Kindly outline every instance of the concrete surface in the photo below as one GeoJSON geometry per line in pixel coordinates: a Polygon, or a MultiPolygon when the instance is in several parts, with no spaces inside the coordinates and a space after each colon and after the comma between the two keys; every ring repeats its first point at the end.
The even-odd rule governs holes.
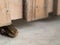
{"type": "Polygon", "coordinates": [[[60,45],[60,17],[56,17],[58,18],[46,19],[48,20],[42,20],[34,22],[27,23],[24,21],[15,21],[14,24],[18,30],[19,33],[17,37],[15,38],[10,38],[3,36],[0,35],[0,45],[60,45]]]}

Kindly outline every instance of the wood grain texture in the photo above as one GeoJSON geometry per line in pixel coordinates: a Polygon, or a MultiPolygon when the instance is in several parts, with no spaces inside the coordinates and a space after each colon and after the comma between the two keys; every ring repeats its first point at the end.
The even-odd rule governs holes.
{"type": "Polygon", "coordinates": [[[48,16],[47,14],[46,16],[46,9],[45,4],[46,6],[45,0],[36,0],[36,14],[35,19],[38,19],[36,20],[41,19],[49,17],[48,16]]]}
{"type": "Polygon", "coordinates": [[[35,15],[36,11],[36,0],[32,0],[32,21],[36,20],[35,19],[35,17],[36,13],[35,15]]]}
{"type": "Polygon", "coordinates": [[[9,15],[11,15],[11,20],[21,19],[22,17],[22,0],[8,0],[9,4],[8,6],[10,7],[8,7],[9,15]]]}
{"type": "Polygon", "coordinates": [[[25,12],[25,16],[27,21],[32,21],[33,11],[33,0],[24,0],[26,1],[25,4],[25,10],[26,8],[25,12]]]}
{"type": "Polygon", "coordinates": [[[0,27],[3,26],[10,25],[11,23],[10,15],[6,15],[8,14],[7,9],[7,4],[6,0],[0,0],[0,27]]]}
{"type": "Polygon", "coordinates": [[[27,21],[34,21],[35,19],[35,12],[36,8],[35,5],[36,7],[35,2],[37,1],[33,0],[26,0],[26,13],[27,19],[26,17],[27,21]]]}
{"type": "Polygon", "coordinates": [[[53,12],[53,0],[47,0],[47,11],[48,13],[53,12]]]}
{"type": "Polygon", "coordinates": [[[26,2],[26,6],[25,4],[26,8],[26,16],[25,16],[27,21],[32,21],[40,19],[47,18],[48,16],[47,14],[46,16],[46,11],[45,4],[45,0],[25,0],[26,2]]]}

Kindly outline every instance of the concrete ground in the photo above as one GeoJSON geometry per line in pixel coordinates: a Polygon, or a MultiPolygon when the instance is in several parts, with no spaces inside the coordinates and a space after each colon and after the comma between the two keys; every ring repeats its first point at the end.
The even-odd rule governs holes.
{"type": "Polygon", "coordinates": [[[19,32],[17,37],[15,38],[11,38],[3,36],[0,35],[0,45],[60,45],[60,17],[56,17],[58,18],[54,18],[45,20],[41,20],[34,22],[27,23],[24,21],[15,21],[14,24],[18,30],[18,32],[19,32]]]}

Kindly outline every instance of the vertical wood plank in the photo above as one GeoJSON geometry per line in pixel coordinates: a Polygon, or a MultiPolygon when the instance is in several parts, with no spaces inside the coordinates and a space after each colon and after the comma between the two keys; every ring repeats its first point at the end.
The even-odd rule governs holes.
{"type": "Polygon", "coordinates": [[[47,12],[49,13],[53,12],[53,0],[46,0],[47,2],[47,12]]]}
{"type": "Polygon", "coordinates": [[[10,25],[11,23],[10,17],[11,16],[7,15],[7,7],[6,0],[0,0],[0,27],[3,26],[10,25]]]}
{"type": "Polygon", "coordinates": [[[45,0],[26,0],[26,7],[27,5],[26,10],[26,14],[27,18],[26,16],[27,21],[32,21],[45,18],[47,17],[46,12],[46,10],[44,6],[45,6],[45,0]]]}
{"type": "Polygon", "coordinates": [[[27,21],[32,21],[33,11],[33,0],[24,0],[26,1],[25,6],[25,10],[26,8],[25,12],[25,16],[27,21]]]}
{"type": "Polygon", "coordinates": [[[57,0],[58,2],[57,14],[58,15],[60,15],[60,0],[57,0]]]}
{"type": "Polygon", "coordinates": [[[46,9],[45,4],[45,0],[36,0],[36,17],[35,15],[36,19],[40,19],[47,18],[49,16],[47,15],[46,14],[46,9]]]}
{"type": "Polygon", "coordinates": [[[9,4],[8,7],[9,5],[8,9],[9,7],[9,14],[11,15],[11,19],[14,20],[22,18],[22,0],[8,0],[9,4]]]}
{"type": "Polygon", "coordinates": [[[32,17],[32,21],[36,20],[35,19],[36,11],[36,0],[33,0],[32,3],[33,6],[32,7],[33,11],[32,9],[33,14],[32,17]]]}

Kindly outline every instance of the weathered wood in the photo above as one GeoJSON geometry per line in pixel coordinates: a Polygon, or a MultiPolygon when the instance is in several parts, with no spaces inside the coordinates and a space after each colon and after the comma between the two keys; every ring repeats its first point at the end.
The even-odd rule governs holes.
{"type": "Polygon", "coordinates": [[[10,25],[11,23],[10,15],[6,15],[8,14],[7,9],[7,5],[6,0],[0,0],[0,27],[3,26],[10,25]]]}
{"type": "Polygon", "coordinates": [[[25,16],[27,21],[32,21],[40,19],[47,18],[48,17],[47,12],[47,8],[45,7],[46,5],[46,0],[24,0],[26,1],[25,6],[26,6],[25,9],[26,9],[25,12],[26,10],[25,16]]]}
{"type": "Polygon", "coordinates": [[[46,10],[47,12],[45,5],[46,5],[46,1],[44,0],[36,0],[36,14],[35,19],[38,19],[36,20],[41,19],[49,17],[48,16],[46,10]]]}
{"type": "Polygon", "coordinates": [[[53,15],[57,15],[57,14],[58,10],[57,12],[58,8],[58,0],[53,0],[53,15]]]}
{"type": "Polygon", "coordinates": [[[33,9],[33,5],[32,2],[33,4],[32,0],[24,0],[24,6],[25,6],[24,10],[25,8],[24,13],[26,14],[24,14],[27,21],[31,21],[32,20],[32,16],[34,15],[32,15],[33,13],[32,9],[33,11],[32,7],[33,9]]]}
{"type": "Polygon", "coordinates": [[[49,13],[53,12],[53,0],[47,0],[47,12],[49,13]]]}
{"type": "Polygon", "coordinates": [[[8,7],[9,15],[10,15],[12,20],[21,19],[22,17],[22,0],[7,0],[8,2],[8,7]]]}

